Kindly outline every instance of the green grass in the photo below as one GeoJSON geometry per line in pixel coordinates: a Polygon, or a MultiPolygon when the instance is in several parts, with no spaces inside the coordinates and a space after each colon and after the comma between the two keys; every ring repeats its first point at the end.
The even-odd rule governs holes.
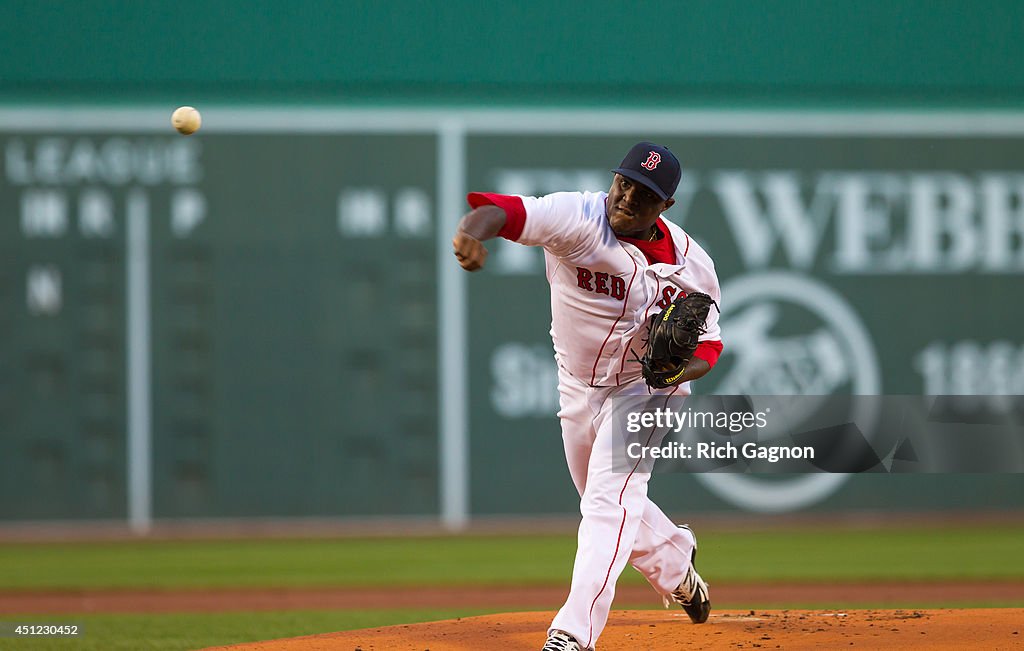
{"type": "Polygon", "coordinates": [[[479,610],[430,609],[405,610],[294,611],[248,613],[76,615],[64,617],[51,615],[1,616],[0,621],[61,623],[72,622],[84,625],[84,635],[74,638],[0,638],[0,647],[6,650],[45,651],[53,650],[100,651],[182,650],[312,634],[476,615],[495,611],[479,610]]]}
{"type": "Polygon", "coordinates": [[[746,581],[767,582],[780,580],[817,582],[856,581],[875,579],[928,581],[974,579],[1011,580],[1024,578],[1024,526],[1005,527],[968,527],[898,528],[858,530],[828,529],[801,531],[759,532],[701,536],[700,567],[721,581],[746,581]]]}
{"type": "MultiPolygon", "coordinates": [[[[567,585],[575,550],[574,535],[482,536],[290,540],[154,541],[60,544],[0,544],[0,590],[153,589],[260,587],[274,588],[494,584],[567,585]]],[[[1024,526],[984,527],[937,527],[821,528],[747,532],[699,531],[701,572],[719,582],[911,580],[990,579],[1024,581],[1024,526]]],[[[188,649],[351,629],[477,615],[493,610],[429,609],[143,614],[2,615],[3,621],[76,622],[86,627],[82,638],[0,639],[0,648],[19,650],[73,649],[77,651],[188,649]]],[[[827,603],[793,604],[788,607],[837,608],[872,607],[878,604],[827,603]]],[[[623,582],[644,583],[636,572],[626,571],[623,582]]],[[[652,607],[648,604],[616,604],[620,608],[652,607]]],[[[1021,605],[994,602],[976,606],[1021,605]]]]}
{"type": "MultiPolygon", "coordinates": [[[[176,541],[57,544],[0,544],[0,589],[190,588],[498,584],[562,584],[568,581],[575,549],[574,535],[508,537],[488,536],[307,540],[176,541]]],[[[999,579],[1024,579],[1024,530],[1023,526],[852,530],[831,529],[743,532],[699,532],[701,571],[719,582],[817,581],[999,579]]],[[[627,582],[643,582],[635,572],[622,575],[627,582]]]]}

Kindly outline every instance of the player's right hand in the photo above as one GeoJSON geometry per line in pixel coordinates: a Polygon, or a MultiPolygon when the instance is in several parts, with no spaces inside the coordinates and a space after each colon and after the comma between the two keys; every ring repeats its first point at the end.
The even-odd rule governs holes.
{"type": "Polygon", "coordinates": [[[481,269],[484,265],[488,254],[487,250],[481,241],[462,231],[458,231],[452,241],[453,245],[454,254],[462,268],[468,271],[475,271],[481,269]]]}

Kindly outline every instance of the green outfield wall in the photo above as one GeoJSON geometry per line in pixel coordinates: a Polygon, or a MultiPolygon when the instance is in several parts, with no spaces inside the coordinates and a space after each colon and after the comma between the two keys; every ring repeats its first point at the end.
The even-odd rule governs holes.
{"type": "Polygon", "coordinates": [[[291,2],[178,2],[89,0],[67,3],[9,0],[0,5],[0,94],[30,99],[108,101],[154,99],[176,102],[273,100],[279,101],[581,104],[667,106],[705,102],[728,106],[738,103],[807,104],[1021,105],[1023,87],[1022,7],[1015,0],[972,1],[876,0],[812,3],[790,0],[765,3],[744,0],[620,3],[603,0],[587,2],[425,2],[414,0],[325,2],[298,0],[291,2]]]}
{"type": "MultiPolygon", "coordinates": [[[[660,139],[680,155],[685,172],[671,217],[713,254],[723,285],[723,359],[698,392],[947,394],[1024,395],[1024,311],[1015,300],[1024,270],[1023,10],[1017,2],[699,3],[332,3],[15,3],[0,3],[0,316],[0,520],[128,518],[143,530],[151,518],[283,516],[435,516],[457,526],[474,514],[571,513],[578,505],[561,455],[544,264],[538,251],[496,241],[486,272],[462,275],[447,253],[467,189],[534,194],[569,189],[605,189],[620,155],[637,139],[660,139]],[[204,129],[187,139],[169,130],[169,114],[180,103],[203,110],[204,129]]],[[[1022,475],[890,476],[765,478],[663,475],[651,487],[668,511],[1020,508],[1022,475]]]]}
{"type": "MultiPolygon", "coordinates": [[[[970,394],[998,410],[1001,395],[1024,395],[1022,312],[1013,301],[1024,267],[1024,118],[981,114],[689,113],[614,114],[586,112],[479,112],[235,110],[214,108],[200,137],[167,135],[162,111],[115,110],[126,131],[101,128],[109,110],[5,111],[0,209],[6,215],[2,248],[3,336],[4,518],[281,516],[546,513],[572,511],[575,501],[561,457],[546,283],[540,251],[497,240],[485,273],[464,275],[448,256],[449,240],[468,188],[538,195],[563,188],[602,189],[609,181],[606,164],[640,137],[657,138],[682,155],[685,173],[670,216],[713,254],[722,283],[724,356],[697,391],[733,394],[970,394]],[[639,119],[650,125],[643,133],[621,128],[639,119]]],[[[1023,476],[852,477],[820,474],[792,478],[666,474],[654,483],[669,510],[1019,507],[1023,476]]]]}

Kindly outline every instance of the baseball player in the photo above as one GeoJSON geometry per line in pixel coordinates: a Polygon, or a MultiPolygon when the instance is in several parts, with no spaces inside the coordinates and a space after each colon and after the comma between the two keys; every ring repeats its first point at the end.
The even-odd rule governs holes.
{"type": "Polygon", "coordinates": [[[581,519],[570,593],[550,625],[544,651],[593,650],[609,616],[616,580],[629,561],[669,603],[679,603],[694,623],[706,622],[710,609],[708,588],[695,569],[696,538],[688,526],[677,526],[646,496],[650,470],[638,466],[628,473],[613,469],[612,399],[619,396],[690,395],[689,382],[707,374],[722,351],[716,310],[711,310],[690,362],[670,386],[654,390],[645,383],[637,360],[644,352],[651,319],[682,296],[704,292],[717,302],[721,296],[712,258],[681,228],[660,216],[670,206],[682,172],[677,158],[664,146],[642,141],[632,148],[615,171],[608,193],[563,192],[537,197],[471,192],[467,198],[472,210],[461,219],[453,240],[454,255],[466,271],[482,269],[488,254],[483,242],[495,237],[545,249],[546,275],[551,287],[552,337],[558,369],[562,437],[568,468],[581,498],[581,519]]]}

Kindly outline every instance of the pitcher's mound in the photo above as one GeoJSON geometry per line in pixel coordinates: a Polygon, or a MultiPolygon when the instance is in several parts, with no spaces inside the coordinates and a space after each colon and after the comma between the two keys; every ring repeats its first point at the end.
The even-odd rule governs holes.
{"type": "MultiPolygon", "coordinates": [[[[600,640],[601,650],[644,650],[667,651],[688,647],[707,649],[764,649],[877,648],[919,649],[1014,648],[1024,647],[1024,608],[955,610],[741,611],[713,612],[706,625],[692,625],[682,611],[614,611],[600,640]]],[[[539,651],[545,640],[545,630],[554,613],[530,612],[481,616],[426,623],[393,626],[237,645],[218,649],[265,651],[477,651],[481,649],[500,649],[504,651],[539,651]]]]}

